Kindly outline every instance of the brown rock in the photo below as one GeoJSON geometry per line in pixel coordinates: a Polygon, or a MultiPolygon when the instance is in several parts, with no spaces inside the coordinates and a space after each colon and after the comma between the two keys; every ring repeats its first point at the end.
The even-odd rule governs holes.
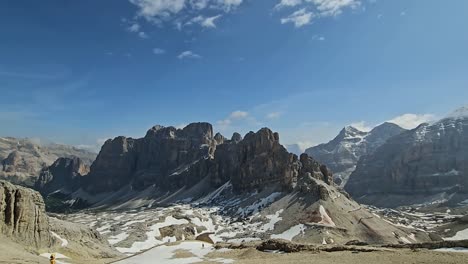
{"type": "Polygon", "coordinates": [[[45,213],[45,206],[40,194],[30,189],[14,185],[4,181],[0,181],[0,230],[2,234],[20,243],[39,248],[51,246],[52,241],[49,226],[48,216],[45,213]]]}

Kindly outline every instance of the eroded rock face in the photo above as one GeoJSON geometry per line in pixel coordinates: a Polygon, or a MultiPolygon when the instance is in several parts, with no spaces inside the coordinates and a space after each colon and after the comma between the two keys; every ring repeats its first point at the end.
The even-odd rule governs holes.
{"type": "Polygon", "coordinates": [[[14,185],[4,181],[0,181],[0,229],[2,234],[20,243],[39,248],[49,247],[52,242],[49,227],[48,217],[45,213],[45,206],[40,194],[30,189],[14,185]]]}
{"type": "Polygon", "coordinates": [[[96,154],[88,151],[65,145],[55,144],[41,144],[30,139],[20,139],[8,137],[4,138],[0,137],[0,178],[16,184],[26,185],[32,187],[43,169],[51,165],[60,157],[68,157],[66,158],[78,157],[84,161],[84,163],[90,165],[96,156],[96,154]]]}
{"type": "Polygon", "coordinates": [[[144,138],[136,139],[121,137],[106,141],[96,160],[92,165],[90,173],[86,178],[85,189],[91,192],[104,192],[115,191],[127,184],[131,184],[136,189],[143,189],[154,184],[166,189],[175,188],[183,183],[178,176],[188,169],[191,165],[213,155],[216,145],[211,124],[205,123],[193,123],[182,129],[171,127],[156,126],[150,129],[144,138]],[[174,180],[170,179],[174,175],[174,180]]]}
{"type": "Polygon", "coordinates": [[[145,137],[140,139],[133,139],[120,137],[106,142],[96,160],[91,167],[91,171],[85,178],[85,189],[91,192],[104,192],[115,191],[129,183],[134,189],[140,190],[150,186],[155,186],[165,191],[174,191],[184,187],[191,187],[207,177],[212,187],[218,187],[230,180],[236,192],[250,191],[256,189],[260,189],[268,185],[278,185],[285,189],[292,190],[296,185],[299,177],[309,174],[313,177],[331,184],[331,174],[328,169],[304,154],[299,161],[297,156],[288,152],[279,142],[279,135],[266,128],[260,129],[257,133],[249,132],[243,139],[238,133],[234,134],[231,140],[227,140],[219,134],[213,137],[212,126],[207,123],[193,123],[182,129],[178,129],[171,127],[156,126],[149,130],[145,137]]]}
{"type": "Polygon", "coordinates": [[[375,151],[374,155],[362,157],[345,188],[349,193],[359,200],[361,196],[373,196],[373,200],[366,200],[367,203],[372,203],[380,197],[384,200],[389,200],[384,198],[391,195],[400,195],[402,204],[416,202],[410,198],[417,195],[422,196],[429,196],[440,193],[463,193],[468,194],[468,117],[446,118],[431,125],[424,124],[413,130],[401,134],[392,138],[375,151]]]}
{"type": "Polygon", "coordinates": [[[367,132],[361,131],[351,126],[348,126],[342,129],[338,135],[332,140],[330,142],[306,149],[305,152],[330,168],[334,173],[336,183],[341,186],[345,185],[350,175],[354,170],[361,156],[370,155],[379,147],[385,143],[388,139],[401,133],[406,130],[393,123],[384,123],[367,132]]]}
{"type": "MultiPolygon", "coordinates": [[[[278,185],[287,190],[291,190],[295,188],[299,178],[304,177],[308,174],[315,178],[332,184],[331,174],[326,167],[321,165],[306,154],[301,155],[300,161],[297,156],[288,152],[279,142],[279,135],[266,128],[262,128],[257,133],[249,132],[242,141],[237,141],[232,140],[216,147],[213,159],[210,159],[198,164],[187,171],[187,176],[198,175],[199,170],[206,174],[204,175],[209,177],[213,187],[218,187],[228,181],[231,181],[234,191],[240,193],[257,189],[261,189],[270,185],[278,185]]],[[[203,174],[196,177],[203,178],[203,174]]]]}
{"type": "Polygon", "coordinates": [[[72,158],[60,158],[57,160],[50,166],[42,171],[38,179],[35,184],[35,189],[39,191],[45,195],[59,190],[63,193],[70,193],[77,190],[80,186],[82,176],[86,175],[89,171],[89,167],[80,159],[76,157],[72,158]]]}

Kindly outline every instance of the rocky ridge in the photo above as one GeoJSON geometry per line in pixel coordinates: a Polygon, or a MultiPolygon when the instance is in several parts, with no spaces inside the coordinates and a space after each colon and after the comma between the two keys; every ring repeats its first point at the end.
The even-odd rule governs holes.
{"type": "Polygon", "coordinates": [[[328,166],[334,173],[336,183],[342,187],[345,186],[350,174],[353,172],[361,156],[370,155],[390,138],[403,132],[406,130],[395,124],[386,122],[376,127],[368,132],[361,131],[351,126],[344,127],[335,138],[326,144],[321,144],[317,146],[306,149],[304,152],[313,157],[320,162],[328,166]]]}
{"type": "Polygon", "coordinates": [[[390,139],[372,154],[364,157],[359,161],[356,169],[350,177],[345,189],[359,201],[380,206],[394,206],[438,202],[436,203],[448,202],[453,205],[468,198],[468,141],[468,115],[465,107],[432,124],[423,124],[413,130],[404,132],[390,139]]]}
{"type": "Polygon", "coordinates": [[[33,186],[41,171],[55,162],[58,158],[63,157],[69,158],[78,157],[86,164],[90,165],[94,160],[96,154],[88,151],[65,145],[57,144],[46,144],[42,145],[30,139],[20,139],[9,137],[0,137],[0,178],[17,184],[25,185],[29,187],[33,186]]]}

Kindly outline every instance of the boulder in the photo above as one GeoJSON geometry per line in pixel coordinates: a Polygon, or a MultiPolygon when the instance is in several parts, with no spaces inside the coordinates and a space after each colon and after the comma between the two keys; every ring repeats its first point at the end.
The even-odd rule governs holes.
{"type": "Polygon", "coordinates": [[[0,228],[1,234],[23,244],[37,248],[43,248],[51,246],[52,242],[48,218],[45,212],[45,206],[41,196],[38,192],[32,190],[27,188],[14,185],[4,181],[0,181],[0,228]]]}

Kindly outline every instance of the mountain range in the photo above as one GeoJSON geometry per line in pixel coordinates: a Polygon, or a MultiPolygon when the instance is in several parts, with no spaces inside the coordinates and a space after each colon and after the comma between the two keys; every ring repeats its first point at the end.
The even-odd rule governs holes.
{"type": "Polygon", "coordinates": [[[440,203],[445,202],[453,206],[467,199],[468,193],[468,107],[462,107],[451,114],[431,124],[423,124],[412,130],[406,131],[387,140],[383,145],[376,149],[372,155],[363,156],[359,161],[355,170],[351,175],[345,189],[356,199],[361,202],[383,206],[392,206],[432,202],[440,203]]]}
{"type": "Polygon", "coordinates": [[[59,157],[79,157],[84,163],[90,165],[94,160],[97,154],[81,149],[67,145],[51,143],[49,144],[40,144],[34,140],[26,138],[22,139],[10,137],[0,137],[0,179],[4,179],[11,182],[27,186],[33,186],[42,169],[46,168],[55,162],[59,157]]]}
{"type": "Polygon", "coordinates": [[[337,184],[342,187],[345,186],[348,180],[349,176],[354,171],[359,160],[363,156],[368,155],[372,155],[376,149],[382,145],[390,138],[401,133],[406,130],[393,123],[386,122],[367,132],[361,131],[354,127],[350,126],[343,128],[335,138],[328,143],[322,144],[306,149],[304,152],[313,157],[320,162],[327,165],[334,173],[334,179],[337,184]]]}

